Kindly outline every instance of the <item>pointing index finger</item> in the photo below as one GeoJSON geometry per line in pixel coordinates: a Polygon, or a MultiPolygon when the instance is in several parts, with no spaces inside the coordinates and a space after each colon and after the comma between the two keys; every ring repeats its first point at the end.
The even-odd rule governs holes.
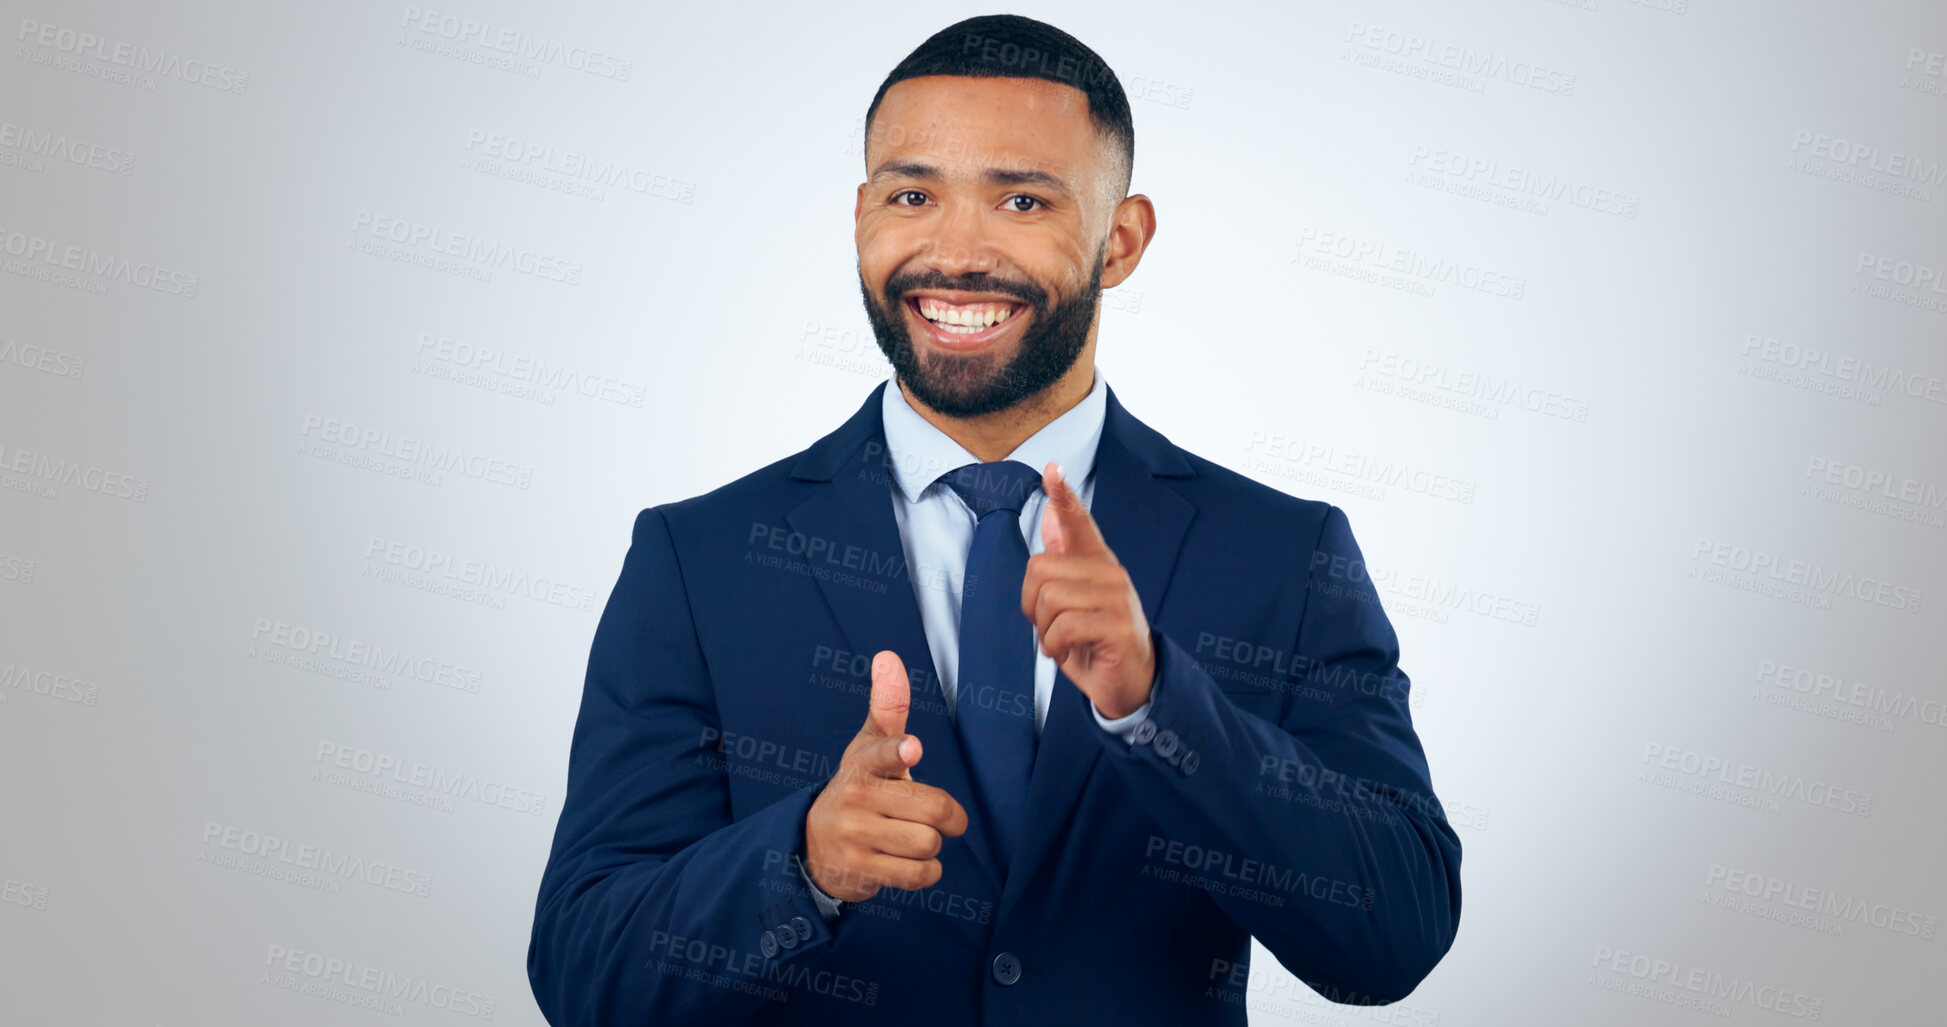
{"type": "Polygon", "coordinates": [[[1051,460],[1044,466],[1042,484],[1048,500],[1042,522],[1044,552],[1085,555],[1109,554],[1110,550],[1094,519],[1063,475],[1057,463],[1051,460]]]}

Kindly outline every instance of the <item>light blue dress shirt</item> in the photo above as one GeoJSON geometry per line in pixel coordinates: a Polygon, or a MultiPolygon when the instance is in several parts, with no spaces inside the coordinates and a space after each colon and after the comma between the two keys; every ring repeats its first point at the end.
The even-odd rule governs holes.
{"type": "MultiPolygon", "coordinates": [[[[891,499],[926,636],[949,715],[954,716],[958,662],[958,630],[964,572],[977,522],[974,512],[954,489],[936,481],[942,474],[980,460],[917,413],[907,401],[894,380],[887,381],[882,413],[893,486],[891,499]]],[[[1003,459],[1018,461],[1040,471],[1050,459],[1057,462],[1086,508],[1092,505],[1095,457],[1106,413],[1106,381],[1097,370],[1089,394],[1027,439],[1003,459]]],[[[1025,644],[1035,647],[1035,721],[1037,732],[1044,727],[1055,680],[1055,660],[1040,652],[1029,625],[1025,644]]],[[[1026,498],[1019,518],[1030,555],[1045,551],[1040,520],[1048,498],[1037,486],[1026,498]]],[[[1106,730],[1128,737],[1147,716],[1148,704],[1123,718],[1109,719],[1096,710],[1097,721],[1106,730]]]]}
{"type": "MultiPolygon", "coordinates": [[[[958,635],[962,579],[978,518],[961,496],[937,478],[961,466],[982,461],[913,410],[894,378],[888,380],[883,396],[882,417],[892,481],[890,495],[925,633],[949,717],[954,715],[958,661],[958,635]]],[[[1096,368],[1088,395],[1040,429],[1002,459],[1018,461],[1040,471],[1050,459],[1056,462],[1086,508],[1092,508],[1095,458],[1106,414],[1106,380],[1096,368]]],[[[1057,670],[1053,659],[1040,651],[1030,623],[1023,644],[1035,647],[1035,722],[1037,733],[1044,727],[1057,670]]],[[[1038,487],[1029,494],[1019,517],[1030,555],[1044,551],[1040,520],[1048,497],[1038,487]]],[[[1149,715],[1150,702],[1124,717],[1108,718],[1090,705],[1099,726],[1127,740],[1149,715]]],[[[838,904],[812,884],[808,872],[804,877],[819,908],[828,918],[837,914],[838,904]]]]}

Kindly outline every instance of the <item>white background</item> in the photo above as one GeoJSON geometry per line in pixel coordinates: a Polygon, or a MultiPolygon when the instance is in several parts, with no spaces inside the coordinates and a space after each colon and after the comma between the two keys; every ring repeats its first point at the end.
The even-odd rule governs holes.
{"type": "MultiPolygon", "coordinates": [[[[885,72],[928,34],[982,8],[778,3],[521,5],[478,1],[433,10],[549,51],[539,60],[499,52],[405,6],[7,2],[0,47],[0,1019],[16,1024],[465,1023],[540,1023],[523,971],[534,897],[558,810],[588,645],[639,508],[698,494],[799,449],[844,420],[886,373],[859,305],[850,218],[865,107],[885,72]],[[312,981],[293,952],[434,983],[459,1011],[416,1000],[378,1011],[292,989],[312,981]],[[500,256],[428,268],[434,244],[500,256]]],[[[1935,1015],[1943,887],[1941,601],[1947,494],[1947,10],[1934,3],[1509,1],[1026,6],[1103,54],[1132,94],[1136,188],[1155,200],[1161,228],[1138,274],[1106,296],[1098,363],[1130,410],[1188,450],[1348,512],[1401,638],[1419,733],[1465,846],[1463,919],[1455,949],[1409,1000],[1382,1010],[1327,1005],[1258,952],[1248,992],[1252,1023],[1915,1023],[1935,1015]]]]}

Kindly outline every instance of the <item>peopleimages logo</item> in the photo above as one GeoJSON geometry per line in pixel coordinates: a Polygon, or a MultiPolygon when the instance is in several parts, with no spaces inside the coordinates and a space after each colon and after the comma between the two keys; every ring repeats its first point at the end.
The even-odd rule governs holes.
{"type": "Polygon", "coordinates": [[[1879,405],[1881,392],[1892,392],[1933,403],[1947,405],[1947,378],[1937,374],[1917,373],[1886,363],[1838,353],[1819,347],[1746,333],[1739,354],[1747,358],[1740,372],[1879,405]],[[1791,372],[1805,372],[1802,377],[1791,372]]]}
{"type": "Polygon", "coordinates": [[[1758,693],[1793,693],[1806,699],[1808,712],[1878,727],[1885,720],[1883,730],[1893,730],[1889,718],[1915,722],[1938,728],[1947,728],[1947,702],[1929,695],[1930,682],[1915,680],[1908,683],[1918,687],[1919,693],[1907,690],[1892,691],[1863,681],[1762,659],[1757,666],[1754,689],[1758,693]],[[1842,704],[1853,710],[1843,711],[1826,707],[1828,703],[1842,704]]]}
{"type": "Polygon", "coordinates": [[[1640,196],[1610,189],[1564,175],[1516,165],[1477,155],[1421,145],[1415,146],[1407,167],[1428,171],[1458,181],[1501,189],[1512,195],[1544,201],[1561,203],[1598,213],[1608,214],[1628,219],[1635,219],[1640,209],[1640,196]]]}
{"type": "Polygon", "coordinates": [[[64,133],[43,132],[8,121],[0,121],[0,149],[14,150],[24,155],[91,168],[112,174],[129,175],[134,171],[135,156],[123,149],[92,141],[71,137],[64,133]]]}
{"type": "Polygon", "coordinates": [[[530,486],[533,468],[470,451],[458,446],[438,444],[404,435],[396,435],[389,430],[310,413],[305,416],[300,433],[306,439],[316,439],[345,451],[392,460],[404,465],[458,474],[478,480],[524,489],[530,486]]]}
{"type": "Polygon", "coordinates": [[[1724,1017],[1733,1015],[1732,1005],[1741,1005],[1813,1021],[1821,1019],[1823,1002],[1819,997],[1726,974],[1678,960],[1623,950],[1607,945],[1596,945],[1591,965],[1597,974],[1589,982],[1604,988],[1724,1017]]]}
{"type": "Polygon", "coordinates": [[[1337,880],[1176,839],[1150,835],[1146,845],[1142,876],[1169,882],[1178,882],[1216,893],[1282,907],[1286,896],[1308,897],[1324,903],[1371,911],[1378,891],[1359,884],[1337,880]]]}
{"type": "Polygon", "coordinates": [[[1698,563],[1691,576],[1710,581],[1733,584],[1751,579],[1763,579],[1760,584],[1776,583],[1815,599],[1836,595],[1911,613],[1919,612],[1924,598],[1923,589],[1889,583],[1880,579],[1827,568],[1814,563],[1716,540],[1696,538],[1691,558],[1698,563]],[[1724,572],[1735,572],[1748,578],[1729,579],[1724,572]]]}
{"type": "Polygon", "coordinates": [[[0,337],[0,363],[12,364],[21,368],[57,377],[78,380],[82,379],[87,365],[86,357],[34,343],[22,343],[10,338],[0,337]]]}
{"type": "MultiPolygon", "coordinates": [[[[144,503],[149,496],[150,486],[148,479],[86,463],[44,453],[26,450],[0,443],[0,477],[10,477],[6,472],[24,476],[27,485],[79,485],[82,489],[104,496],[144,503]]],[[[54,499],[50,486],[43,494],[54,499]]],[[[37,491],[22,487],[19,491],[37,491]]]]}
{"type": "Polygon", "coordinates": [[[1942,161],[1800,128],[1795,131],[1791,148],[1794,153],[1814,157],[1831,165],[1857,172],[1869,172],[1883,177],[1884,181],[1868,177],[1859,179],[1860,183],[1921,198],[1931,198],[1924,190],[1914,191],[1902,187],[1909,182],[1937,188],[1947,184],[1947,164],[1942,161]]]}
{"type": "Polygon", "coordinates": [[[1938,294],[1947,294],[1947,276],[1940,267],[1861,251],[1856,259],[1855,272],[1862,275],[1869,274],[1877,280],[1915,288],[1938,294]]]}
{"type": "Polygon", "coordinates": [[[632,74],[633,60],[588,47],[564,43],[558,40],[520,30],[406,5],[400,20],[400,26],[425,38],[443,40],[458,45],[475,47],[514,59],[559,67],[617,81],[628,81],[632,74]]]}
{"type": "Polygon", "coordinates": [[[1358,366],[1361,376],[1354,384],[1373,389],[1368,376],[1395,380],[1406,384],[1440,392],[1457,399],[1481,401],[1484,409],[1496,415],[1501,408],[1518,408],[1529,412],[1585,424],[1589,418],[1590,403],[1586,400],[1532,383],[1433,360],[1425,360],[1397,352],[1368,348],[1363,351],[1358,366]]]}
{"type": "Polygon", "coordinates": [[[1372,64],[1370,59],[1357,62],[1479,92],[1486,81],[1497,80],[1561,96],[1573,95],[1577,84],[1576,75],[1525,60],[1513,59],[1476,47],[1441,41],[1417,34],[1353,20],[1341,41],[1351,45],[1346,60],[1362,49],[1374,58],[1392,58],[1398,65],[1372,64]],[[1458,78],[1441,79],[1434,76],[1442,74],[1458,78]]]}
{"type": "Polygon", "coordinates": [[[390,581],[401,571],[421,575],[429,579],[468,586],[496,598],[500,595],[517,596],[585,612],[592,612],[597,593],[592,589],[484,561],[463,558],[439,550],[374,536],[369,539],[365,555],[377,571],[366,575],[390,581]]]}
{"type": "Polygon", "coordinates": [[[198,275],[131,258],[0,226],[0,254],[17,259],[6,261],[6,271],[20,276],[52,281],[98,294],[104,294],[103,282],[118,282],[188,299],[196,297],[201,282],[198,275]]]}
{"type": "Polygon", "coordinates": [[[90,707],[97,706],[101,686],[96,682],[84,681],[68,675],[45,669],[36,669],[27,664],[14,662],[0,669],[0,701],[4,701],[9,692],[20,691],[90,707]]]}
{"type": "Polygon", "coordinates": [[[622,162],[503,133],[474,129],[469,131],[465,148],[472,158],[461,165],[473,170],[600,199],[605,188],[615,188],[687,204],[693,202],[696,182],[672,177],[622,162]]]}
{"type": "Polygon", "coordinates": [[[395,1015],[404,1015],[404,1003],[413,1003],[487,1020],[494,1018],[497,1001],[488,995],[410,975],[402,975],[351,960],[298,950],[281,944],[269,944],[265,960],[265,983],[395,1015]]]}
{"type": "MultiPolygon", "coordinates": [[[[85,59],[130,73],[171,78],[225,92],[241,95],[249,84],[249,73],[237,69],[83,31],[23,18],[16,36],[17,42],[39,48],[42,57],[58,54],[70,59],[85,59]]],[[[16,49],[16,56],[39,63],[50,63],[45,60],[35,60],[34,54],[23,46],[16,49]]],[[[93,75],[95,71],[82,64],[64,69],[93,75]]]]}
{"type": "MultiPolygon", "coordinates": [[[[1259,466],[1275,466],[1274,461],[1285,465],[1318,470],[1377,485],[1400,488],[1405,491],[1464,504],[1472,504],[1477,490],[1477,482],[1453,477],[1424,467],[1417,467],[1400,460],[1354,451],[1343,451],[1334,446],[1254,430],[1245,448],[1247,452],[1262,458],[1259,466]]],[[[1384,498],[1383,490],[1377,498],[1384,498]]]]}
{"type": "Polygon", "coordinates": [[[557,393],[573,393],[587,398],[633,408],[643,408],[647,392],[646,385],[621,380],[560,361],[520,354],[499,347],[478,345],[421,332],[415,345],[413,370],[487,389],[553,404],[557,393]],[[435,373],[426,365],[437,362],[457,373],[435,373]]]}
{"type": "Polygon", "coordinates": [[[1947,313],[1947,273],[1939,266],[1861,251],[1855,265],[1854,292],[1936,313],[1947,313]]]}
{"type": "Polygon", "coordinates": [[[1802,495],[1852,508],[1938,528],[1947,525],[1947,488],[1902,474],[1814,455],[1808,458],[1802,495]]]}
{"type": "Polygon", "coordinates": [[[391,647],[280,620],[258,617],[252,622],[250,655],[272,662],[287,663],[291,658],[275,659],[270,652],[259,652],[266,646],[291,654],[300,669],[319,669],[314,662],[336,664],[337,670],[319,670],[329,676],[355,675],[363,684],[366,677],[378,678],[378,687],[390,689],[391,681],[378,675],[396,676],[459,691],[479,693],[482,677],[481,670],[433,659],[404,648],[391,647]]]}
{"type": "Polygon", "coordinates": [[[204,849],[197,859],[275,878],[286,871],[299,871],[330,880],[357,880],[372,886],[422,897],[428,897],[433,875],[380,861],[375,861],[317,844],[299,842],[247,828],[207,820],[200,836],[204,849]]]}
{"type": "Polygon", "coordinates": [[[532,815],[545,813],[546,796],[543,792],[518,787],[496,780],[458,772],[351,745],[320,741],[313,758],[319,769],[336,768],[372,781],[382,781],[424,790],[444,799],[461,799],[532,815]]]}
{"type": "Polygon", "coordinates": [[[388,257],[477,280],[491,280],[491,269],[507,269],[539,279],[576,286],[581,283],[585,265],[560,256],[453,231],[433,225],[360,209],[353,211],[353,247],[369,254],[388,257]]]}
{"type": "Polygon", "coordinates": [[[0,553],[0,581],[9,581],[24,585],[32,584],[37,567],[37,562],[31,559],[8,554],[0,553]]]}
{"type": "Polygon", "coordinates": [[[1936,916],[1884,903],[1872,903],[1832,891],[1737,868],[1712,863],[1708,869],[1706,883],[1709,888],[1778,905],[1844,923],[1860,923],[1893,933],[1931,941],[1939,924],[1936,916]]]}
{"type": "MultiPolygon", "coordinates": [[[[1869,816],[1873,807],[1873,794],[1789,773],[1662,743],[1650,742],[1645,744],[1641,762],[1645,767],[1673,772],[1709,788],[1721,785],[1741,789],[1758,797],[1784,798],[1861,817],[1869,816]]],[[[1639,776],[1656,784],[1671,786],[1668,781],[1644,775],[1639,776]]],[[[1678,786],[1678,790],[1697,792],[1698,788],[1678,786]]],[[[1765,807],[1776,813],[1775,803],[1765,807]]]]}
{"type": "Polygon", "coordinates": [[[41,911],[46,909],[50,893],[48,888],[0,875],[0,903],[41,911]]]}
{"type": "Polygon", "coordinates": [[[1301,229],[1297,243],[1298,252],[1292,262],[1311,269],[1367,280],[1428,296],[1435,295],[1437,285],[1448,284],[1479,293],[1519,301],[1525,296],[1527,278],[1465,260],[1451,258],[1421,249],[1397,246],[1386,240],[1308,226],[1301,229]]]}

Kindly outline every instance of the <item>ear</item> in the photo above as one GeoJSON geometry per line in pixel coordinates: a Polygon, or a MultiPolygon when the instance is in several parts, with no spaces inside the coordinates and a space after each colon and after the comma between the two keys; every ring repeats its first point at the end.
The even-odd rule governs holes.
{"type": "Polygon", "coordinates": [[[1118,285],[1133,274],[1157,227],[1154,206],[1146,195],[1136,194],[1125,197],[1115,206],[1105,244],[1101,286],[1105,289],[1118,285]]]}

